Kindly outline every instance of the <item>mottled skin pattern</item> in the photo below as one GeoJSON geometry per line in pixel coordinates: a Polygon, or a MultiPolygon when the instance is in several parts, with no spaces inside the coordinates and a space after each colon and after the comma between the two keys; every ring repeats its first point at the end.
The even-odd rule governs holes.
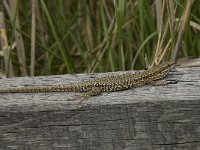
{"type": "Polygon", "coordinates": [[[169,71],[173,68],[175,63],[173,62],[172,62],[164,64],[158,65],[148,70],[140,72],[137,72],[133,74],[126,74],[110,76],[103,77],[81,82],[75,83],[71,83],[59,85],[54,85],[32,86],[26,86],[16,87],[4,88],[0,88],[0,93],[29,93],[50,92],[70,92],[68,91],[84,92],[81,96],[82,100],[87,99],[92,96],[98,95],[102,93],[103,92],[107,92],[118,91],[133,88],[147,84],[151,84],[156,85],[164,84],[167,82],[157,82],[157,80],[161,79],[168,75],[169,71]]]}

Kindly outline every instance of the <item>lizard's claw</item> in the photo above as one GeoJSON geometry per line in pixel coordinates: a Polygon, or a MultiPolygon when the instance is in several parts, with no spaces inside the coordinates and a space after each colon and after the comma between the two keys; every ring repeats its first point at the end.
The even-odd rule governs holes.
{"type": "Polygon", "coordinates": [[[82,101],[88,100],[90,96],[84,93],[84,94],[79,95],[78,99],[79,101],[80,104],[82,101]]]}

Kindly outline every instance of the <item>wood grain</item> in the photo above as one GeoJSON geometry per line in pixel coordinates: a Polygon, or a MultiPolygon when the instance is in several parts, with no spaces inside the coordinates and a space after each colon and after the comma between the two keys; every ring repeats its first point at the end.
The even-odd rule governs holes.
{"type": "MultiPolygon", "coordinates": [[[[58,150],[56,149],[71,150],[122,150],[120,149],[129,150],[165,150],[200,149],[200,68],[178,68],[169,73],[167,79],[179,81],[178,83],[164,86],[153,86],[149,85],[133,89],[109,93],[105,93],[99,96],[91,98],[83,103],[79,104],[78,101],[73,100],[78,93],[69,92],[53,93],[26,93],[0,94],[0,149],[40,150],[58,150]]],[[[118,73],[96,74],[65,75],[42,77],[36,77],[32,78],[28,77],[4,79],[0,79],[0,87],[6,87],[24,85],[43,85],[58,84],[70,82],[75,82],[110,74],[119,74],[124,72],[116,72],[118,73]]]]}

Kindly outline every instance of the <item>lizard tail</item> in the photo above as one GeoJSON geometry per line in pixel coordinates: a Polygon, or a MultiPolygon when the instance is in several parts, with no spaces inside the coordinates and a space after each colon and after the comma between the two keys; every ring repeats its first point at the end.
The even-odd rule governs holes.
{"type": "Polygon", "coordinates": [[[4,88],[0,88],[0,93],[31,93],[48,92],[63,92],[68,91],[66,92],[75,91],[79,91],[79,87],[77,85],[73,84],[66,84],[62,85],[51,85],[35,86],[28,86],[12,87],[4,88]]]}

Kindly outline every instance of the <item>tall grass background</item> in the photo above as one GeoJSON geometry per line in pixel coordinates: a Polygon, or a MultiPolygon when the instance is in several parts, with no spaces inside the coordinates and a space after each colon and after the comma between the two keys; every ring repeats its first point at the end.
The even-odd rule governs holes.
{"type": "MultiPolygon", "coordinates": [[[[95,0],[31,0],[2,0],[0,10],[4,16],[5,28],[1,28],[1,31],[6,30],[4,37],[7,41],[7,45],[0,49],[0,64],[1,72],[7,76],[45,75],[56,74],[98,72],[138,69],[145,69],[148,64],[154,65],[171,59],[177,42],[177,38],[180,31],[181,21],[184,16],[184,11],[188,2],[187,0],[95,0]]],[[[193,1],[192,9],[188,13],[187,21],[183,31],[183,38],[179,45],[178,58],[188,58],[192,56],[199,56],[200,52],[200,1],[193,1]]]]}

